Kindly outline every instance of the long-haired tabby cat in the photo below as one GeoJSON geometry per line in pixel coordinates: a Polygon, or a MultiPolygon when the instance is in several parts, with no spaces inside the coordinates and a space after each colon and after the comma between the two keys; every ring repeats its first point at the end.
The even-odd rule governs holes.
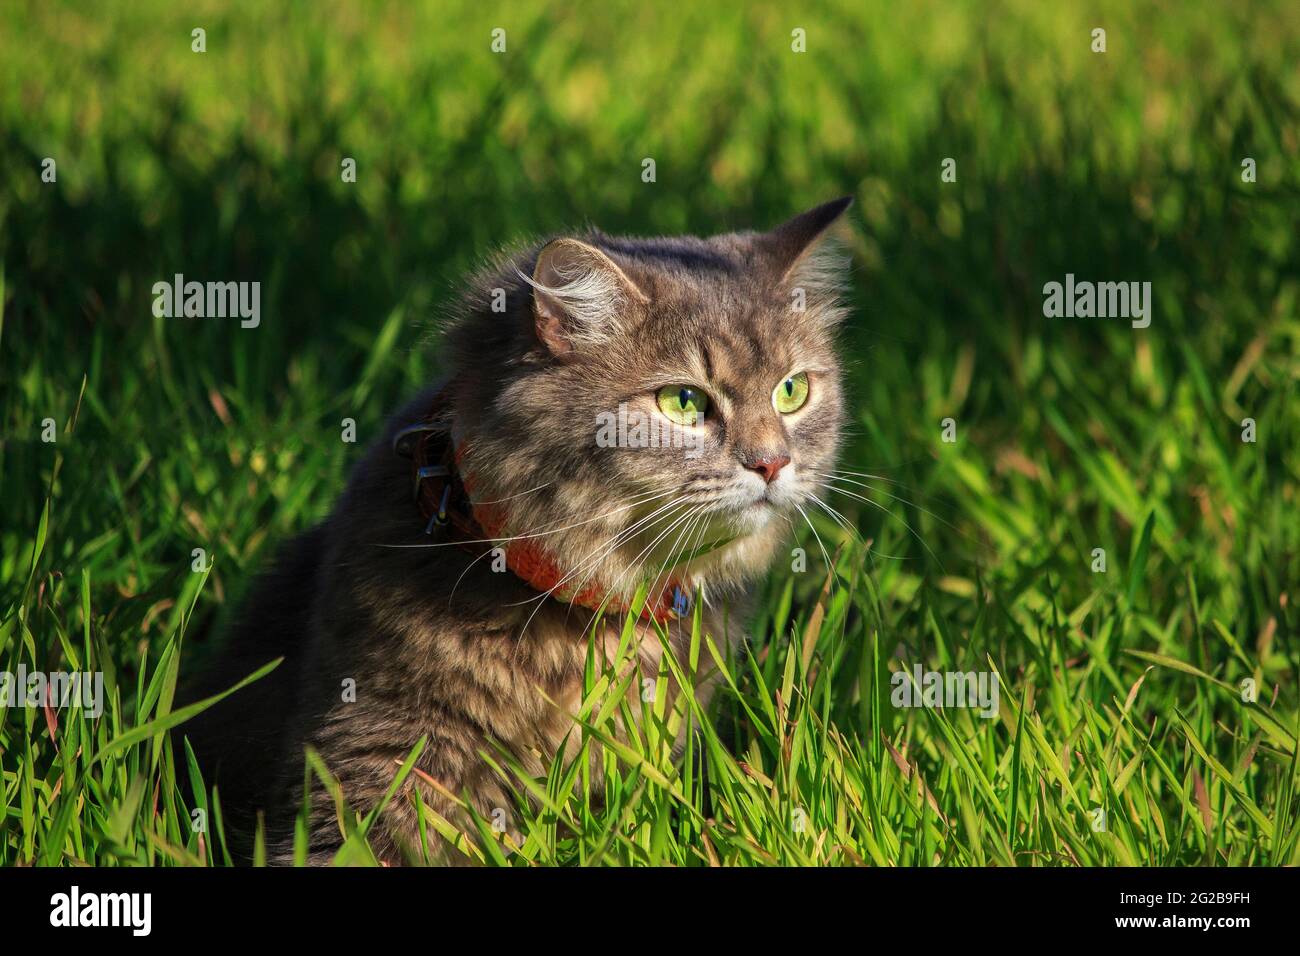
{"type": "MultiPolygon", "coordinates": [[[[639,587],[647,593],[636,633],[642,674],[657,675],[663,646],[654,622],[665,625],[677,655],[698,594],[704,629],[720,643],[738,644],[747,588],[781,555],[837,450],[843,407],[834,340],[843,267],[825,248],[824,233],[851,202],[846,197],[811,210],[768,232],[642,239],[591,233],[553,239],[499,259],[472,282],[445,334],[451,376],[403,408],[360,463],[330,518],[290,543],[252,589],[217,665],[187,696],[211,694],[283,655],[280,667],[183,726],[234,827],[264,809],[272,859],[291,860],[294,808],[302,803],[304,746],[313,747],[340,782],[348,807],[365,814],[380,802],[413,745],[428,737],[412,779],[424,803],[459,825],[465,817],[425,776],[494,819],[513,806],[505,785],[480,755],[502,745],[534,774],[580,737],[572,731],[591,640],[610,657],[639,587]]],[[[389,863],[412,859],[418,832],[414,800],[398,794],[370,831],[371,846],[389,863]]],[[[332,799],[318,786],[311,799],[310,861],[327,863],[343,841],[332,799]]]]}

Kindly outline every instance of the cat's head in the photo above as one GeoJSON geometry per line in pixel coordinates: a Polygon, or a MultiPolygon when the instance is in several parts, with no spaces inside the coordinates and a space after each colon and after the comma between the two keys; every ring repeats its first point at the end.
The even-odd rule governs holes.
{"type": "Polygon", "coordinates": [[[572,580],[627,593],[639,584],[685,573],[713,593],[761,574],[815,506],[836,454],[844,411],[834,333],[845,312],[839,300],[847,265],[825,240],[826,231],[851,203],[846,197],[811,210],[766,233],[742,232],[709,237],[623,238],[593,232],[557,238],[496,263],[478,278],[450,335],[456,374],[453,399],[455,431],[474,479],[476,500],[498,501],[509,517],[507,531],[545,545],[572,580]]]}

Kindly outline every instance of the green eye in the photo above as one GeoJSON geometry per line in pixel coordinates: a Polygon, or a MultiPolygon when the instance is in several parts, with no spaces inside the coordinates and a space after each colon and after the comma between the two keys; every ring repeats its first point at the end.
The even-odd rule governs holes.
{"type": "Polygon", "coordinates": [[[672,422],[681,425],[696,425],[701,423],[709,406],[709,399],[705,394],[689,386],[681,385],[671,385],[661,388],[657,394],[657,402],[660,409],[672,422]]]}
{"type": "Polygon", "coordinates": [[[781,414],[788,414],[798,410],[806,403],[809,392],[809,383],[807,374],[801,372],[784,380],[778,385],[773,394],[773,405],[781,414]]]}

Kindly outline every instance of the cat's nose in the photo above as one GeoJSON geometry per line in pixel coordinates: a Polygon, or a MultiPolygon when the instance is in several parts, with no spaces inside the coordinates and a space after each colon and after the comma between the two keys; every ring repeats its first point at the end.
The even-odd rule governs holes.
{"type": "Polygon", "coordinates": [[[758,472],[769,484],[775,480],[781,469],[790,463],[791,459],[787,454],[765,454],[742,459],[746,468],[758,472]]]}

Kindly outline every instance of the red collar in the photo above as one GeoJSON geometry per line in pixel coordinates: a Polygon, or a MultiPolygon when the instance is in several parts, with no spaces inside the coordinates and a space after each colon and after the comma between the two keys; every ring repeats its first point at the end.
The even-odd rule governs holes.
{"type": "MultiPolygon", "coordinates": [[[[421,515],[426,519],[425,533],[452,540],[481,556],[487,543],[503,549],[507,569],[531,588],[564,603],[574,604],[593,610],[626,615],[630,608],[622,598],[612,595],[596,577],[578,591],[576,579],[562,568],[540,537],[509,537],[509,513],[502,503],[473,503],[474,477],[465,466],[466,443],[452,443],[447,410],[450,383],[440,389],[423,421],[400,429],[393,439],[394,451],[412,460],[415,499],[421,515]]],[[[647,597],[640,618],[664,623],[689,613],[692,600],[688,583],[672,577],[658,594],[647,597]]]]}

